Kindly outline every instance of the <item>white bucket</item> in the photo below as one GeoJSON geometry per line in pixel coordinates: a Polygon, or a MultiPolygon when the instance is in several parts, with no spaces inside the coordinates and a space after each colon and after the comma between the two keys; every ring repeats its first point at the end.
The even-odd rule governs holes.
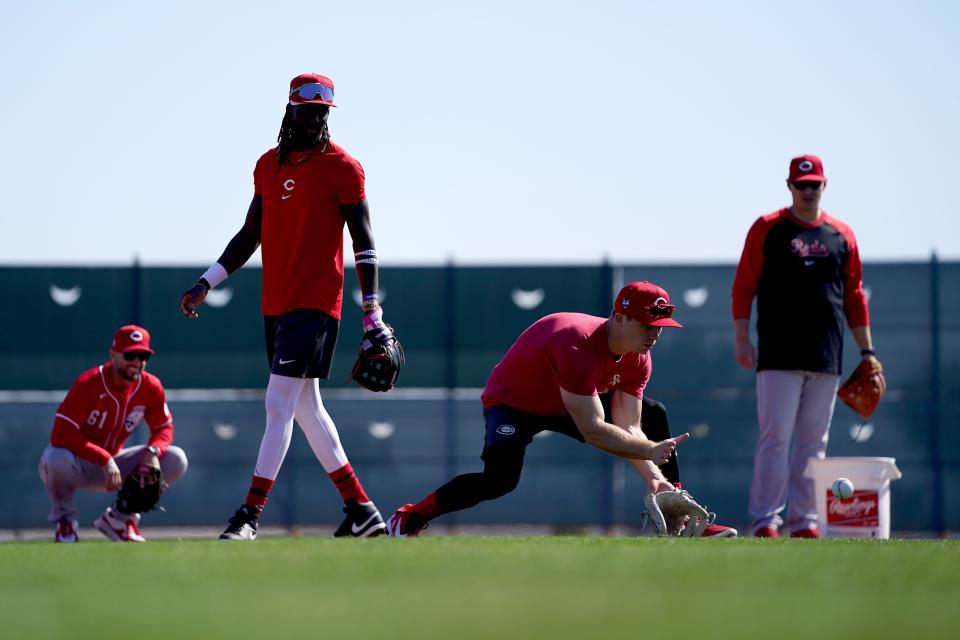
{"type": "Polygon", "coordinates": [[[890,500],[889,489],[890,481],[900,479],[902,475],[893,458],[881,457],[829,457],[824,459],[810,458],[804,473],[805,477],[813,479],[815,484],[816,502],[821,532],[826,537],[854,537],[888,539],[890,532],[890,500]],[[843,477],[848,478],[854,483],[855,493],[851,498],[841,499],[834,496],[831,488],[834,480],[843,477]]]}

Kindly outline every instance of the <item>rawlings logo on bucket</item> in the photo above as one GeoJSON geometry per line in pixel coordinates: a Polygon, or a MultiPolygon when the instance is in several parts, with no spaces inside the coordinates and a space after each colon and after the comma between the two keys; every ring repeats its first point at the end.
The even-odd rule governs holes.
{"type": "Polygon", "coordinates": [[[874,527],[879,526],[879,497],[877,491],[865,490],[857,490],[851,498],[842,500],[834,496],[831,490],[827,488],[827,521],[829,525],[838,526],[863,527],[874,527]]]}

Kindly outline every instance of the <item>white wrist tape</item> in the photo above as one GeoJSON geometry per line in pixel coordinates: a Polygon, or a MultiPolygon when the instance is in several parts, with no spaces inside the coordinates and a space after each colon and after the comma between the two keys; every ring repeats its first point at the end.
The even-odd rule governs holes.
{"type": "Polygon", "coordinates": [[[378,264],[378,258],[376,250],[371,249],[357,252],[354,253],[355,261],[356,264],[378,264]]]}
{"type": "Polygon", "coordinates": [[[219,263],[215,261],[202,276],[210,285],[211,289],[215,288],[227,278],[229,274],[223,266],[219,263]]]}

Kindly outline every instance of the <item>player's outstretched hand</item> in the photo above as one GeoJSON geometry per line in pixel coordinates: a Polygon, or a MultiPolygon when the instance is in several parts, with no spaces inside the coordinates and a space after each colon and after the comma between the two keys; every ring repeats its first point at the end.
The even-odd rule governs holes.
{"type": "Polygon", "coordinates": [[[179,304],[180,311],[187,317],[192,318],[199,317],[196,311],[197,307],[203,302],[207,294],[207,288],[202,284],[198,282],[190,289],[182,294],[179,304]]]}
{"type": "Polygon", "coordinates": [[[671,455],[678,445],[689,438],[689,432],[682,435],[659,442],[650,450],[650,460],[659,466],[665,464],[669,459],[671,455]]]}

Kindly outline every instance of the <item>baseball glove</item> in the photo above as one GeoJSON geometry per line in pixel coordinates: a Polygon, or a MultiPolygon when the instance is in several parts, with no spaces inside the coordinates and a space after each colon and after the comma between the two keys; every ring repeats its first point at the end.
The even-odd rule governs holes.
{"type": "Polygon", "coordinates": [[[645,497],[645,504],[648,517],[653,523],[660,537],[696,537],[702,535],[703,531],[712,520],[711,514],[703,507],[685,490],[675,490],[654,494],[648,493],[645,497]]]}
{"type": "Polygon", "coordinates": [[[872,415],[884,394],[886,386],[882,365],[875,359],[862,360],[850,376],[839,388],[837,393],[840,399],[849,406],[865,420],[872,415]]]}
{"type": "Polygon", "coordinates": [[[168,486],[164,483],[162,471],[159,467],[141,465],[130,474],[126,478],[118,491],[116,503],[117,510],[124,514],[141,513],[147,512],[157,508],[162,494],[168,486]]]}
{"type": "Polygon", "coordinates": [[[356,362],[351,373],[352,379],[361,386],[371,391],[384,392],[388,391],[394,387],[398,378],[400,370],[405,361],[405,354],[390,325],[382,324],[376,328],[368,330],[363,334],[356,362]]]}

